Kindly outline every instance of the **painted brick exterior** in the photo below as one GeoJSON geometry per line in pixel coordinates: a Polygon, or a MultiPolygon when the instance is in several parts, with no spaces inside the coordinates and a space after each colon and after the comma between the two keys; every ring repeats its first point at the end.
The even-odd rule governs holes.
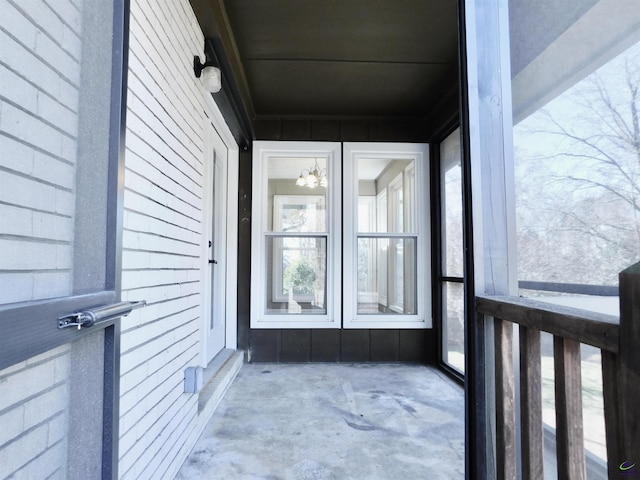
{"type": "Polygon", "coordinates": [[[0,386],[3,390],[0,399],[0,478],[7,478],[14,474],[16,478],[37,478],[62,477],[66,467],[66,437],[68,418],[67,407],[69,399],[70,349],[68,344],[0,372],[0,386]]]}
{"type": "Polygon", "coordinates": [[[11,221],[0,237],[0,304],[67,295],[71,286],[73,219],[75,207],[74,185],[78,124],[81,36],[81,13],[78,7],[68,2],[56,2],[50,5],[41,1],[19,2],[0,0],[2,23],[0,31],[0,147],[3,159],[0,175],[0,214],[11,221]]]}
{"type": "MultiPolygon", "coordinates": [[[[72,244],[75,203],[75,171],[78,118],[81,38],[80,33],[81,13],[78,6],[65,1],[49,2],[0,0],[0,156],[0,216],[3,226],[0,236],[0,304],[68,295],[71,287],[72,244]]],[[[66,469],[70,362],[70,346],[66,345],[0,371],[0,478],[62,478],[66,469]]]]}

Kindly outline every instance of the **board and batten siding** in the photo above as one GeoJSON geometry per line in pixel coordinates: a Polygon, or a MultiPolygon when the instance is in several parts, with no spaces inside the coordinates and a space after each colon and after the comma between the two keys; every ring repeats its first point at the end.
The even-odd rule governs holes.
{"type": "MultiPolygon", "coordinates": [[[[252,362],[381,362],[392,361],[426,363],[435,363],[435,337],[432,329],[251,329],[249,302],[238,302],[238,347],[248,351],[248,360],[252,362]]],[[[425,143],[429,141],[430,129],[428,123],[420,119],[403,122],[367,120],[328,119],[324,120],[273,118],[256,120],[256,139],[268,141],[372,142],[392,142],[425,143]]],[[[250,298],[251,262],[256,260],[251,254],[252,162],[252,152],[240,154],[239,189],[238,274],[238,298],[250,298]]]]}
{"type": "Polygon", "coordinates": [[[193,55],[202,55],[204,38],[188,0],[131,0],[125,167],[124,224],[122,262],[122,296],[124,300],[147,300],[147,306],[122,320],[121,354],[119,476],[123,479],[152,479],[173,478],[193,446],[207,419],[198,416],[198,395],[183,393],[184,369],[200,363],[201,256],[204,168],[203,163],[205,108],[202,87],[193,74],[193,55]]]}

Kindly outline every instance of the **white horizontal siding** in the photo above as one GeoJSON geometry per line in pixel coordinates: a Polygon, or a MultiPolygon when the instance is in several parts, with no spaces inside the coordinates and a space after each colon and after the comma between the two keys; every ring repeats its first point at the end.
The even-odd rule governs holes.
{"type": "MultiPolygon", "coordinates": [[[[155,10],[156,1],[141,0],[142,15],[138,16],[133,20],[140,23],[140,29],[133,29],[133,37],[138,39],[137,32],[142,31],[146,32],[140,38],[144,53],[153,58],[152,63],[146,70],[161,88],[170,88],[179,101],[169,103],[166,107],[177,109],[185,125],[183,130],[199,134],[200,130],[196,125],[202,106],[199,98],[192,93],[196,92],[195,83],[182,83],[184,67],[192,68],[192,55],[184,56],[184,46],[197,45],[198,51],[202,48],[203,38],[197,23],[186,25],[179,21],[192,14],[184,12],[185,2],[161,2],[165,8],[155,10]],[[167,54],[161,62],[153,61],[157,57],[167,54]],[[162,24],[162,28],[157,28],[158,24],[162,24]]],[[[135,53],[139,55],[137,48],[135,53]]]]}
{"type": "MultiPolygon", "coordinates": [[[[197,313],[192,305],[195,299],[188,297],[182,297],[157,304],[155,316],[159,316],[151,321],[145,322],[127,331],[127,335],[123,337],[122,342],[123,356],[132,354],[134,362],[142,357],[147,363],[153,358],[167,356],[163,350],[190,332],[189,328],[193,327],[192,322],[197,317],[197,313]],[[158,331],[154,337],[149,337],[149,331],[158,331]],[[170,313],[160,317],[162,311],[170,313]]],[[[127,373],[123,368],[123,376],[127,373]]],[[[134,363],[134,368],[138,363],[134,363]]]]}
{"type": "MultiPolygon", "coordinates": [[[[155,183],[149,178],[139,174],[131,169],[128,169],[128,174],[125,179],[125,188],[137,192],[144,192],[149,199],[158,203],[190,219],[197,221],[197,216],[201,210],[199,205],[193,205],[186,201],[180,194],[181,186],[177,184],[173,189],[171,185],[162,186],[155,183]]],[[[156,172],[150,172],[151,175],[156,172]]]]}
{"type": "Polygon", "coordinates": [[[159,196],[153,197],[156,191],[137,191],[127,188],[125,195],[133,200],[129,204],[125,203],[125,208],[143,214],[147,213],[150,217],[162,220],[172,225],[181,226],[188,232],[196,233],[199,232],[201,222],[197,219],[187,215],[162,203],[162,200],[167,198],[165,194],[159,196]]]}
{"type": "Polygon", "coordinates": [[[157,235],[173,239],[190,243],[197,243],[200,237],[200,233],[195,231],[188,230],[183,228],[179,225],[165,221],[164,219],[155,217],[148,214],[148,212],[140,213],[131,209],[124,211],[124,227],[130,231],[153,232],[157,235]]]}
{"type": "Polygon", "coordinates": [[[201,83],[193,76],[193,55],[202,55],[204,40],[188,0],[133,0],[131,4],[126,138],[122,293],[123,299],[145,299],[148,305],[122,321],[121,351],[120,450],[119,474],[122,479],[150,479],[173,478],[195,441],[198,429],[197,396],[183,393],[184,369],[199,363],[201,332],[201,268],[203,185],[203,161],[205,108],[201,83]]]}
{"type": "Polygon", "coordinates": [[[182,382],[183,377],[182,370],[177,370],[172,364],[177,359],[184,361],[189,361],[193,359],[188,348],[197,342],[197,331],[193,330],[185,337],[176,337],[172,335],[164,335],[162,341],[156,343],[164,345],[165,350],[162,354],[152,355],[149,359],[150,365],[147,366],[147,376],[132,389],[122,395],[126,405],[128,398],[130,408],[123,412],[121,425],[123,429],[122,435],[125,436],[135,429],[137,439],[146,436],[144,429],[140,429],[138,425],[143,425],[147,422],[161,419],[151,416],[148,419],[146,414],[150,409],[154,409],[157,403],[172,392],[177,384],[182,382]],[[162,381],[158,382],[160,376],[162,381]]]}
{"type": "Polygon", "coordinates": [[[131,181],[140,181],[135,175],[140,176],[160,189],[171,192],[186,206],[192,206],[197,208],[201,203],[202,199],[195,194],[192,189],[188,188],[191,184],[195,187],[201,183],[200,177],[195,181],[183,177],[181,170],[172,170],[176,168],[167,162],[166,169],[162,169],[142,157],[138,155],[131,155],[130,162],[128,163],[129,171],[133,173],[131,181]]]}
{"type": "MultiPolygon", "coordinates": [[[[166,109],[159,105],[158,98],[151,94],[148,89],[149,85],[148,83],[140,81],[136,76],[132,75],[129,84],[132,89],[138,88],[138,94],[132,93],[132,98],[128,103],[131,110],[140,114],[145,120],[145,124],[149,126],[157,135],[162,137],[165,143],[167,148],[174,152],[181,158],[197,157],[198,152],[194,141],[189,134],[196,135],[192,132],[178,131],[171,130],[178,128],[176,123],[181,120],[179,112],[172,108],[166,109]]],[[[189,162],[184,165],[190,166],[189,162]]],[[[174,93],[170,91],[166,93],[174,93]]]]}
{"type": "Polygon", "coordinates": [[[164,236],[153,233],[132,231],[123,247],[128,250],[140,252],[141,251],[164,253],[176,255],[188,255],[194,257],[198,257],[200,253],[200,246],[194,243],[177,240],[164,236]]]}
{"type": "MultiPolygon", "coordinates": [[[[121,476],[139,479],[141,471],[153,466],[148,464],[149,459],[158,458],[160,450],[158,431],[165,431],[166,437],[162,441],[169,441],[170,449],[176,449],[186,440],[175,433],[172,428],[167,428],[171,423],[187,424],[194,420],[197,398],[183,394],[183,365],[187,365],[195,359],[188,349],[196,345],[199,332],[193,331],[190,337],[169,346],[169,352],[176,356],[162,359],[167,362],[146,382],[138,386],[138,396],[143,395],[132,409],[123,415],[121,421],[121,445],[131,445],[123,454],[120,462],[121,476]],[[179,405],[178,409],[171,407],[179,405]]],[[[161,472],[159,476],[146,478],[164,478],[169,472],[161,472]]],[[[166,454],[173,455],[169,450],[166,454]]]]}
{"type": "Polygon", "coordinates": [[[150,287],[156,286],[161,287],[172,285],[182,285],[189,282],[199,281],[200,272],[192,269],[174,270],[162,270],[155,268],[149,268],[144,270],[127,270],[123,276],[127,278],[127,290],[123,292],[123,296],[131,299],[135,298],[135,288],[150,287]]]}
{"type": "MultiPolygon", "coordinates": [[[[166,167],[173,169],[167,173],[175,173],[177,178],[175,180],[181,182],[183,177],[185,177],[196,184],[200,184],[202,180],[202,170],[198,160],[190,156],[186,158],[180,155],[180,149],[174,150],[171,145],[167,144],[162,136],[157,134],[143,116],[144,112],[138,112],[130,108],[127,112],[127,127],[132,134],[138,137],[148,144],[154,151],[153,156],[161,158],[167,163],[166,167]]],[[[183,149],[181,153],[187,153],[183,149]]]]}

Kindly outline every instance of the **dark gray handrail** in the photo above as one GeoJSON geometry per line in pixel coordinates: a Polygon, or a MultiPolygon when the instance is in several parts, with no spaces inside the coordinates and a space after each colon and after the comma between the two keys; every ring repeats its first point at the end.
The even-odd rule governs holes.
{"type": "Polygon", "coordinates": [[[517,285],[520,289],[552,292],[573,294],[599,296],[612,296],[614,297],[619,295],[619,287],[617,286],[598,285],[588,284],[566,283],[554,282],[534,281],[520,280],[517,285]]]}
{"type": "Polygon", "coordinates": [[[510,296],[478,296],[476,300],[477,311],[482,314],[490,316],[580,342],[614,353],[618,353],[619,345],[619,318],[615,316],[564,306],[552,304],[534,299],[510,296]]]}

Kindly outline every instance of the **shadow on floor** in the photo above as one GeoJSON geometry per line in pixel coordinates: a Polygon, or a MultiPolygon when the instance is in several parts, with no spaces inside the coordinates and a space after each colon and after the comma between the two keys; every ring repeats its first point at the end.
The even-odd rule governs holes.
{"type": "Polygon", "coordinates": [[[177,479],[347,480],[376,479],[464,479],[464,390],[435,369],[417,365],[391,364],[251,364],[243,366],[178,475],[177,479]]]}

